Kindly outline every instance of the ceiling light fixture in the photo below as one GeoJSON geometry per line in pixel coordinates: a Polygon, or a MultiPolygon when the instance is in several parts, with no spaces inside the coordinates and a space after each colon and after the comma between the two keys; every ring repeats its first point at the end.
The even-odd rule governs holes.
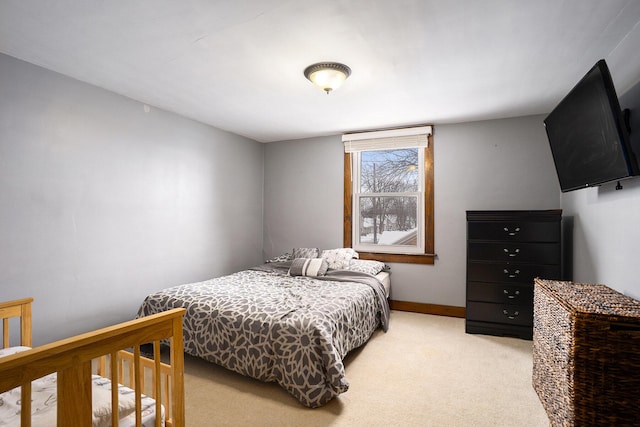
{"type": "Polygon", "coordinates": [[[305,77],[328,94],[333,90],[337,89],[349,76],[351,73],[351,69],[344,64],[332,62],[325,62],[309,65],[304,71],[305,77]]]}

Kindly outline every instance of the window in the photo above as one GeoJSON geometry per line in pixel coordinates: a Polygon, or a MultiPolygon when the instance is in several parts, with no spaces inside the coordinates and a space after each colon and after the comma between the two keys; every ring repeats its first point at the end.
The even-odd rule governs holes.
{"type": "Polygon", "coordinates": [[[432,264],[434,259],[433,236],[433,139],[430,125],[423,127],[343,135],[345,154],[344,246],[353,248],[359,252],[362,259],[377,259],[382,261],[432,264]]]}

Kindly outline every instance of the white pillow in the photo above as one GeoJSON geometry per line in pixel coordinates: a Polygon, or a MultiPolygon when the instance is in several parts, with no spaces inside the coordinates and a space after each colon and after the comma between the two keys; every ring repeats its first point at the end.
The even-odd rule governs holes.
{"type": "Polygon", "coordinates": [[[382,262],[374,260],[369,260],[351,259],[349,269],[353,271],[356,271],[369,274],[374,276],[380,272],[389,268],[382,262]]]}
{"type": "Polygon", "coordinates": [[[325,250],[321,252],[321,257],[327,260],[330,269],[349,269],[349,265],[352,258],[358,258],[357,252],[351,248],[339,248],[337,249],[325,250]]]}
{"type": "Polygon", "coordinates": [[[270,258],[266,260],[265,259],[265,263],[273,263],[286,262],[291,260],[292,259],[292,255],[290,253],[286,253],[281,255],[270,258]]]}

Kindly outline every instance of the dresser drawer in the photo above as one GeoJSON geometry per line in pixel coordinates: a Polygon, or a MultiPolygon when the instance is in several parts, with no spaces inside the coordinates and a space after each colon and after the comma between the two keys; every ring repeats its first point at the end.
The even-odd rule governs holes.
{"type": "Polygon", "coordinates": [[[561,269],[560,265],[545,265],[496,262],[469,261],[467,265],[467,280],[478,282],[516,283],[533,285],[533,279],[536,277],[547,279],[561,279],[561,269]]]}
{"type": "Polygon", "coordinates": [[[558,242],[560,234],[560,222],[529,222],[517,221],[500,222],[468,222],[467,227],[467,236],[469,240],[494,240],[516,242],[558,242]]]}
{"type": "Polygon", "coordinates": [[[471,320],[498,323],[507,325],[511,324],[516,325],[533,325],[533,308],[531,304],[527,305],[516,305],[492,303],[482,302],[468,301],[466,309],[466,319],[471,320]]]}
{"type": "Polygon", "coordinates": [[[514,243],[492,242],[468,242],[468,259],[473,260],[480,260],[529,263],[546,264],[558,264],[560,259],[560,243],[514,243]]]}
{"type": "Polygon", "coordinates": [[[533,285],[504,284],[488,283],[469,282],[467,286],[467,300],[499,303],[504,304],[521,304],[528,305],[533,304],[533,285]]]}

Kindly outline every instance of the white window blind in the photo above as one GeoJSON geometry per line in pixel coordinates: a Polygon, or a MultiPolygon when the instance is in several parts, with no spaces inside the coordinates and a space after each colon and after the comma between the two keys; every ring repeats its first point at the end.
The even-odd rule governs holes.
{"type": "Polygon", "coordinates": [[[345,152],[349,153],[365,151],[386,150],[405,148],[427,147],[428,143],[428,137],[432,132],[432,126],[415,127],[389,130],[346,134],[341,137],[344,144],[345,152]]]}

